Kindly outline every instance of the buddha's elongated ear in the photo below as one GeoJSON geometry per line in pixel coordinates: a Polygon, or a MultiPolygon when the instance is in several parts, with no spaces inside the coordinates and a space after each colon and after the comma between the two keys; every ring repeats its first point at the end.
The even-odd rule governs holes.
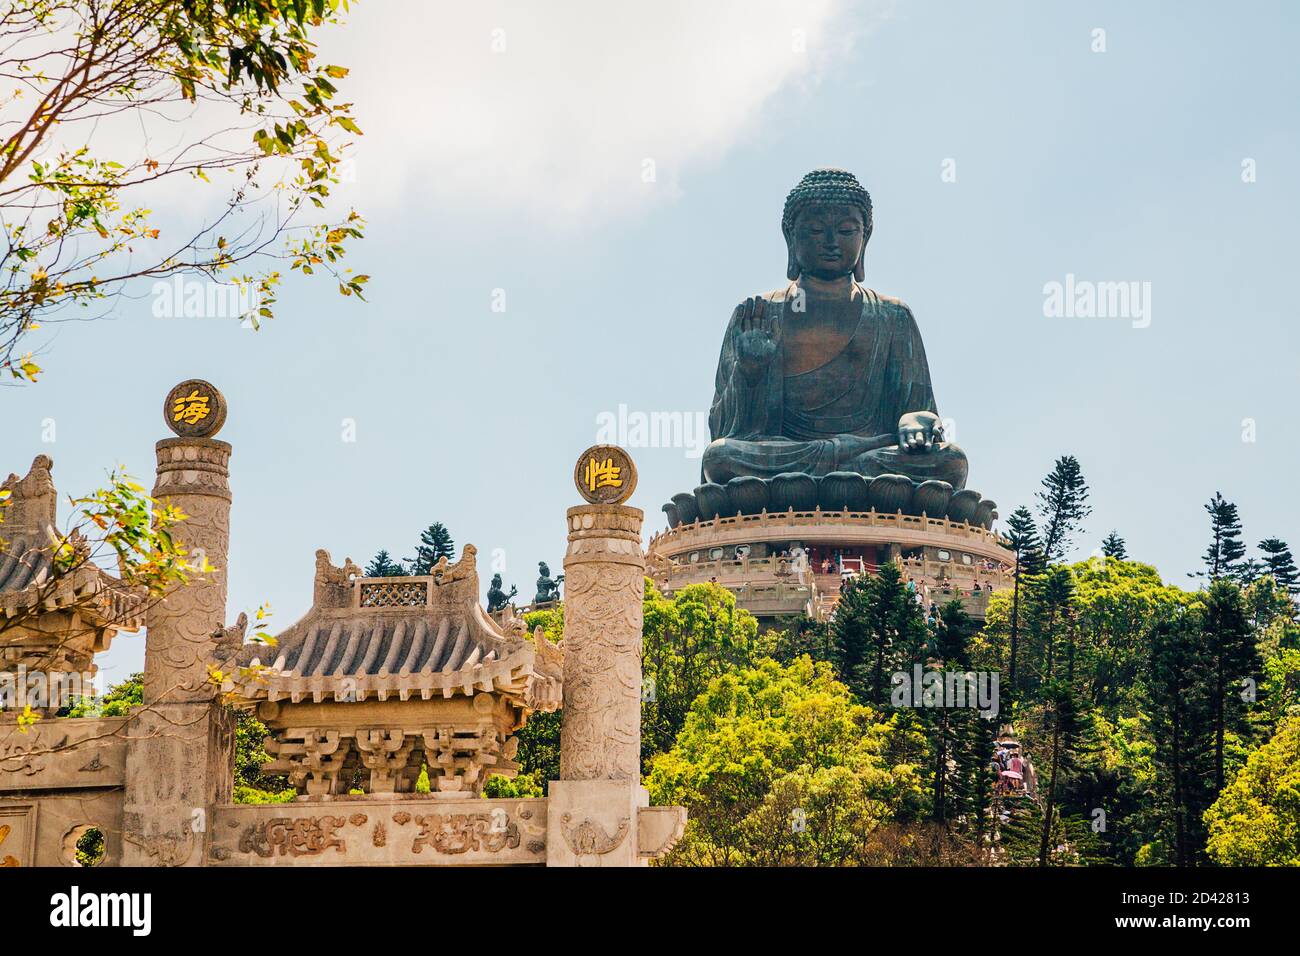
{"type": "Polygon", "coordinates": [[[864,281],[865,277],[865,258],[866,244],[864,240],[862,250],[853,271],[854,279],[858,282],[864,281]]]}
{"type": "Polygon", "coordinates": [[[787,269],[787,278],[792,281],[797,280],[801,274],[801,270],[795,255],[792,243],[787,239],[788,256],[787,269]]]}

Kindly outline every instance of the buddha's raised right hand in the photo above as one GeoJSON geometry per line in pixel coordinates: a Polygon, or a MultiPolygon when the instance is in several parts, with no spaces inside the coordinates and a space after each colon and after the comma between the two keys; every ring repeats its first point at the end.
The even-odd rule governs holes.
{"type": "Polygon", "coordinates": [[[748,383],[753,383],[760,377],[777,352],[780,335],[779,322],[779,308],[769,308],[769,303],[759,295],[748,299],[737,307],[734,324],[735,348],[739,368],[748,383]]]}

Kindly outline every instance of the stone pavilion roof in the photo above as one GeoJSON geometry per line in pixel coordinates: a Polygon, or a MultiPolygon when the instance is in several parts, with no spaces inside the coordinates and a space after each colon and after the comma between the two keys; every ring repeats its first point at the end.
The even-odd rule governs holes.
{"type": "Polygon", "coordinates": [[[354,701],[467,696],[487,692],[503,693],[528,710],[554,711],[561,701],[562,651],[538,632],[529,639],[521,619],[510,619],[501,628],[480,607],[474,547],[468,544],[459,562],[450,565],[444,558],[430,575],[367,579],[349,559],[341,569],[333,565],[327,552],[318,551],[314,604],[304,617],[275,638],[275,644],[246,644],[225,669],[229,674],[225,688],[246,701],[354,701]]]}
{"type": "MultiPolygon", "coordinates": [[[[54,544],[59,537],[55,524],[57,493],[51,477],[52,461],[48,456],[37,456],[25,478],[11,474],[0,487],[10,493],[0,521],[0,616],[9,618],[38,606],[43,611],[74,610],[90,625],[113,630],[134,630],[143,625],[144,595],[88,561],[59,576],[53,562],[54,544]]],[[[74,532],[70,539],[73,546],[88,549],[88,545],[74,532]]],[[[104,644],[95,650],[104,650],[112,633],[104,634],[104,644]]]]}

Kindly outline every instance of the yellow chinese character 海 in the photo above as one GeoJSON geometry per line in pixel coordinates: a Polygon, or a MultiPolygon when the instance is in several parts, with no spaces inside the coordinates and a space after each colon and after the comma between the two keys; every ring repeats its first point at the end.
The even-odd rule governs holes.
{"type": "Polygon", "coordinates": [[[207,417],[211,410],[208,403],[208,397],[195,389],[188,397],[176,399],[173,409],[173,421],[184,420],[186,424],[193,425],[207,417]]]}
{"type": "Polygon", "coordinates": [[[589,458],[584,479],[591,493],[602,487],[621,487],[623,482],[620,476],[621,469],[613,464],[613,458],[606,459],[602,462],[598,462],[593,458],[589,458]]]}

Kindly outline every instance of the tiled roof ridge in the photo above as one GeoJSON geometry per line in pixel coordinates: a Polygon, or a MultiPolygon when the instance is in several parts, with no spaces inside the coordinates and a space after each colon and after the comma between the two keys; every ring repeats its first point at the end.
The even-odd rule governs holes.
{"type": "Polygon", "coordinates": [[[367,578],[348,560],[341,569],[333,565],[327,552],[318,551],[315,597],[311,610],[277,637],[274,645],[246,644],[234,658],[226,689],[247,700],[359,700],[443,696],[498,691],[535,701],[558,700],[559,667],[554,662],[560,651],[548,644],[540,662],[536,647],[515,626],[503,631],[480,606],[474,547],[467,544],[460,560],[453,565],[442,559],[429,575],[388,578],[367,578]],[[406,602],[364,604],[367,599],[406,602]]]}

